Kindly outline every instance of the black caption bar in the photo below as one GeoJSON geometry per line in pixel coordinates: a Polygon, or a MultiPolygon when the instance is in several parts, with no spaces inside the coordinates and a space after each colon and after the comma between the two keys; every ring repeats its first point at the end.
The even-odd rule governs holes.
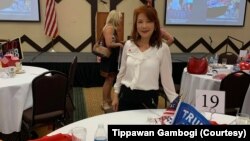
{"type": "Polygon", "coordinates": [[[108,125],[108,140],[111,141],[125,141],[147,139],[175,139],[194,140],[204,140],[221,139],[219,138],[234,140],[250,140],[250,125],[227,125],[207,126],[203,125],[199,126],[176,125],[108,125]]]}

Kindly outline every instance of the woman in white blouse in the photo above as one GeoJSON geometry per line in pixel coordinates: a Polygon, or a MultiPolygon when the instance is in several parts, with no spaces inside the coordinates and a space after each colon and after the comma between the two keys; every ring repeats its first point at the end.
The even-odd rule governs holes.
{"type": "Polygon", "coordinates": [[[113,109],[114,111],[118,111],[138,109],[157,108],[158,102],[159,76],[160,76],[162,85],[167,96],[171,103],[177,96],[178,96],[175,91],[174,85],[172,77],[172,64],[170,52],[168,45],[162,41],[159,21],[156,10],[150,6],[142,6],[134,10],[134,18],[133,29],[131,39],[126,42],[123,49],[121,65],[120,70],[117,76],[116,82],[114,86],[115,92],[112,103],[113,109]]]}

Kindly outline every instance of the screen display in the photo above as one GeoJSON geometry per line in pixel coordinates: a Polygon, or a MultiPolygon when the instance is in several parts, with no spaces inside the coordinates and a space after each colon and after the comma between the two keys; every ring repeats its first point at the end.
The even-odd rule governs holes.
{"type": "Polygon", "coordinates": [[[40,21],[39,0],[0,0],[0,21],[32,21],[36,22],[40,21]]]}
{"type": "Polygon", "coordinates": [[[245,0],[166,0],[165,5],[165,17],[164,24],[167,25],[211,25],[232,26],[244,26],[245,15],[246,11],[246,7],[247,1],[245,0]]]}

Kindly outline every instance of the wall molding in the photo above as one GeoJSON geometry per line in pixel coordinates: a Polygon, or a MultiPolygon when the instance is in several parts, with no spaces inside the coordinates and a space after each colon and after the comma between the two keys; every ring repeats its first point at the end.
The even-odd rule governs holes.
{"type": "Polygon", "coordinates": [[[235,45],[234,43],[231,39],[227,38],[224,40],[219,44],[215,47],[213,48],[205,39],[201,37],[190,46],[188,47],[183,45],[179,40],[175,38],[174,43],[172,44],[174,44],[184,53],[190,53],[195,50],[195,49],[199,47],[197,46],[203,45],[203,47],[207,49],[209,53],[213,53],[212,54],[216,53],[222,49],[224,49],[224,45],[225,46],[232,49],[234,52],[239,53],[240,50],[244,50],[248,48],[250,45],[250,41],[249,41],[241,47],[237,47],[236,43],[235,45]]]}
{"type": "MultiPolygon", "coordinates": [[[[208,52],[213,54],[216,53],[227,46],[227,47],[232,49],[234,52],[239,53],[240,50],[244,50],[248,48],[250,45],[250,41],[249,41],[241,47],[238,47],[231,39],[227,38],[220,43],[220,44],[213,48],[210,44],[210,43],[205,40],[205,39],[201,37],[190,46],[188,47],[181,43],[176,37],[173,44],[184,53],[190,53],[200,46],[201,44],[206,50],[207,48],[208,52]]],[[[92,37],[90,37],[86,40],[80,45],[78,47],[74,47],[63,38],[60,36],[58,36],[46,45],[43,47],[42,47],[37,44],[31,39],[26,35],[23,35],[21,38],[21,43],[25,42],[35,49],[36,50],[40,52],[45,52],[52,48],[55,44],[60,43],[66,48],[72,52],[81,52],[88,44],[92,42],[92,37]]]]}

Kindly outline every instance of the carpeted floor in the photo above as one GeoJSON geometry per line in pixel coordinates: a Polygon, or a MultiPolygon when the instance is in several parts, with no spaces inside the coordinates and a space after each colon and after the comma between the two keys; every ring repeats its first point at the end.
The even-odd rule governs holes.
{"type": "Polygon", "coordinates": [[[87,116],[85,97],[84,98],[83,88],[74,88],[73,91],[73,101],[75,108],[73,112],[73,121],[77,121],[85,118],[89,116],[87,116]]]}
{"type": "MultiPolygon", "coordinates": [[[[97,115],[103,114],[105,113],[101,110],[102,96],[102,87],[93,87],[91,88],[83,88],[83,90],[84,96],[86,101],[85,101],[87,113],[88,117],[96,116],[97,115]]],[[[162,109],[163,108],[164,110],[165,106],[165,101],[160,95],[159,98],[158,108],[162,109]]]]}
{"type": "Polygon", "coordinates": [[[83,88],[83,91],[85,99],[87,113],[88,117],[92,117],[97,115],[104,114],[104,113],[101,108],[102,98],[102,88],[100,87],[94,87],[90,88],[83,88]]]}

